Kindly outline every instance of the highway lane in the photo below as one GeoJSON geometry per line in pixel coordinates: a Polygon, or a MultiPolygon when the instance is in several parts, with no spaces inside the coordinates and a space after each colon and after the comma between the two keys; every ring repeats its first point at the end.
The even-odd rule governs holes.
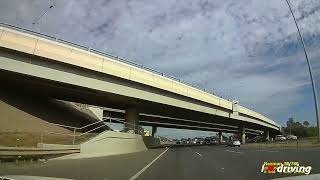
{"type": "Polygon", "coordinates": [[[39,176],[54,177],[76,179],[92,179],[117,180],[128,179],[137,172],[143,167],[151,161],[163,151],[163,149],[154,149],[143,152],[133,153],[120,155],[110,156],[95,158],[77,159],[67,160],[53,160],[43,163],[25,163],[27,164],[19,163],[18,165],[14,164],[0,164],[0,175],[26,175],[39,176]]]}
{"type": "Polygon", "coordinates": [[[139,180],[148,179],[183,179],[187,180],[198,179],[259,179],[267,179],[286,176],[290,174],[283,174],[269,175],[261,173],[261,165],[266,161],[270,162],[277,161],[281,162],[288,161],[297,161],[301,163],[301,165],[309,165],[313,167],[311,173],[320,173],[320,149],[272,149],[250,148],[237,148],[215,147],[210,147],[202,146],[204,147],[178,148],[170,149],[166,155],[154,164],[138,178],[139,180]]]}
{"type": "Polygon", "coordinates": [[[24,165],[16,167],[12,165],[8,166],[0,166],[0,174],[23,174],[47,176],[80,179],[135,179],[139,180],[162,179],[183,179],[187,180],[198,179],[267,179],[284,176],[288,176],[288,174],[267,175],[260,172],[263,162],[268,161],[298,161],[301,165],[312,166],[311,174],[320,173],[320,148],[314,148],[286,149],[280,148],[234,148],[219,146],[203,146],[201,147],[184,147],[165,149],[155,149],[137,153],[115,156],[77,160],[69,160],[53,161],[41,164],[29,165],[24,165]]]}

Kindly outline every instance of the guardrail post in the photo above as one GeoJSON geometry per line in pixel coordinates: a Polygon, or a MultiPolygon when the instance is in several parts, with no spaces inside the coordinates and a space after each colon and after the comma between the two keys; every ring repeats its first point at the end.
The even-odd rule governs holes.
{"type": "Polygon", "coordinates": [[[42,124],[42,126],[41,139],[41,144],[43,144],[44,136],[44,129],[42,124]]]}
{"type": "Polygon", "coordinates": [[[41,139],[41,144],[43,144],[44,132],[42,130],[41,139]]]}
{"type": "Polygon", "coordinates": [[[73,135],[73,146],[75,143],[75,138],[76,128],[74,128],[73,135]]]}

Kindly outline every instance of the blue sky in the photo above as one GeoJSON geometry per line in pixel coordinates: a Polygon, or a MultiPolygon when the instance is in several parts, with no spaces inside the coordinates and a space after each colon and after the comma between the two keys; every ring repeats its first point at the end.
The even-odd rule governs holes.
{"type": "MultiPolygon", "coordinates": [[[[166,73],[211,90],[224,97],[238,100],[242,104],[263,113],[283,125],[290,116],[300,121],[308,120],[315,126],[315,119],[309,78],[303,52],[294,23],[284,0],[271,0],[267,1],[255,0],[227,0],[223,1],[189,0],[181,1],[177,0],[155,1],[141,0],[137,1],[129,0],[97,0],[93,1],[85,0],[57,0],[53,1],[39,0],[9,0],[0,2],[0,21],[30,29],[71,41],[116,55],[166,73]],[[37,18],[47,10],[51,4],[55,5],[37,23],[33,24],[37,18]]],[[[319,85],[320,61],[320,10],[320,0],[290,0],[306,43],[310,58],[316,77],[316,81],[319,85]]],[[[181,136],[189,131],[160,130],[160,133],[181,136]]]]}

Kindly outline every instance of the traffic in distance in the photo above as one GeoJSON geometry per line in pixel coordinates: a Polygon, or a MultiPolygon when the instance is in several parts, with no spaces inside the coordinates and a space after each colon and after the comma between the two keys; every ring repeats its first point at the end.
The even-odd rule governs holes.
{"type": "MultiPolygon", "coordinates": [[[[224,137],[220,144],[218,139],[216,136],[204,137],[185,138],[177,139],[173,139],[172,141],[176,143],[174,144],[181,145],[220,145],[235,146],[240,147],[241,143],[239,139],[237,139],[237,135],[233,136],[228,137],[230,138],[226,138],[224,137]]],[[[266,139],[262,136],[257,136],[251,139],[249,139],[246,141],[247,143],[266,142],[274,142],[290,140],[297,140],[298,138],[297,136],[290,134],[292,135],[286,135],[278,134],[280,135],[276,135],[274,139],[273,138],[269,140],[266,139]]]]}

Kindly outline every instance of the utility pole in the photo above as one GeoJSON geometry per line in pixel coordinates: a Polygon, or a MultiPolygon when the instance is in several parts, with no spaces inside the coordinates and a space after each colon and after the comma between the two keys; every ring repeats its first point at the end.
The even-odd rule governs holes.
{"type": "Polygon", "coordinates": [[[313,75],[311,64],[310,64],[307,52],[305,45],[304,40],[301,34],[300,30],[293,12],[291,6],[289,2],[289,0],[286,0],[286,2],[289,8],[291,14],[295,23],[295,25],[297,29],[300,39],[301,42],[303,47],[306,60],[308,67],[310,78],[311,83],[312,87],[314,100],[315,112],[316,119],[317,123],[318,135],[318,142],[320,142],[320,123],[319,114],[318,103],[317,96],[316,87],[313,75]]]}

